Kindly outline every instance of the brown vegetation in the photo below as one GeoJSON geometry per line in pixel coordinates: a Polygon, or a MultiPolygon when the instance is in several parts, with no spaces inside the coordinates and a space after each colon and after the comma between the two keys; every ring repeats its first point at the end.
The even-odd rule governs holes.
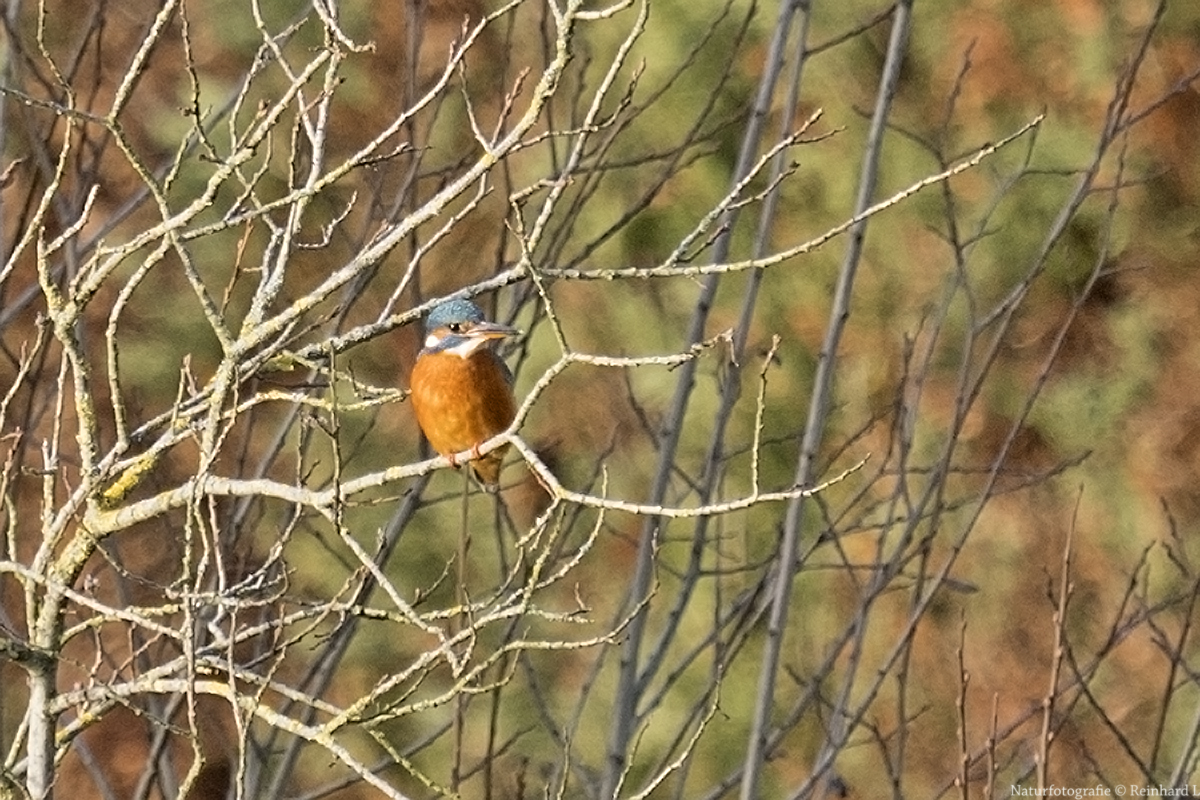
{"type": "Polygon", "coordinates": [[[1200,227],[1200,10],[1185,2],[810,3],[804,8],[674,2],[230,3],[45,3],[6,7],[0,127],[0,739],[4,780],[39,797],[808,797],[1007,796],[1013,786],[1180,786],[1198,781],[1195,529],[1200,525],[1200,285],[1194,279],[1200,227]],[[438,299],[461,291],[528,334],[506,354],[523,401],[498,503],[425,450],[405,397],[422,315],[438,299]]]}

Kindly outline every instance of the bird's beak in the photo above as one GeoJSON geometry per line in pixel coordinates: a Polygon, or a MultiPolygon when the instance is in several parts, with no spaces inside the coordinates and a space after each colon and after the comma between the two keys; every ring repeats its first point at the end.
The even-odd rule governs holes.
{"type": "Polygon", "coordinates": [[[512,336],[516,336],[522,333],[519,329],[498,323],[485,321],[472,326],[467,335],[472,338],[491,339],[500,339],[512,336]]]}

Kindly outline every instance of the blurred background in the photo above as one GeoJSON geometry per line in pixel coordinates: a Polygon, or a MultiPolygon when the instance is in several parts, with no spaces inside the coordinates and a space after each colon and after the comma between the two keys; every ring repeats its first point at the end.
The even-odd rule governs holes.
{"type": "MultiPolygon", "coordinates": [[[[88,797],[827,797],[1009,796],[1016,786],[1182,785],[1194,782],[1200,751],[1195,614],[1200,503],[1200,287],[1195,278],[1200,220],[1200,8],[1193,3],[1094,0],[756,3],[326,2],[46,3],[4,6],[0,310],[4,561],[0,585],[4,639],[52,650],[58,791],[88,797]],[[405,394],[430,302],[461,290],[525,335],[504,352],[527,410],[517,434],[557,483],[510,456],[496,502],[449,469],[396,471],[428,457],[405,394]],[[56,579],[71,584],[57,632],[34,624],[56,579]],[[905,191],[1015,135],[956,175],[905,191]],[[858,227],[846,225],[861,208],[905,192],[858,227]],[[768,618],[787,608],[776,659],[768,618]],[[804,436],[815,443],[808,473],[798,472],[804,436]],[[834,481],[802,502],[794,488],[834,481]]],[[[24,650],[0,664],[0,728],[7,776],[23,785],[30,771],[30,677],[45,665],[24,650]]]]}

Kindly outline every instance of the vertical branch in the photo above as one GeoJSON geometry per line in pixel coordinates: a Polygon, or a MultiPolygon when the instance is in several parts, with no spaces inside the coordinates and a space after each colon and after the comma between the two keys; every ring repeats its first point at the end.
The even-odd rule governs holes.
{"type": "MultiPolygon", "coordinates": [[[[64,296],[50,265],[50,257],[83,223],[86,212],[74,225],[49,244],[37,236],[37,279],[46,303],[52,331],[63,353],[58,376],[53,435],[50,444],[43,442],[41,538],[34,561],[39,578],[44,575],[45,585],[30,580],[26,587],[26,608],[31,644],[38,651],[57,656],[60,652],[64,590],[72,583],[97,542],[86,530],[78,532],[58,559],[54,555],[65,526],[56,510],[56,483],[60,479],[63,420],[67,395],[70,391],[74,400],[77,454],[83,485],[92,482],[97,443],[96,421],[87,360],[79,345],[77,325],[80,311],[73,298],[64,296]],[[68,389],[68,371],[73,389],[68,389]]],[[[26,787],[32,800],[50,797],[54,780],[55,734],[57,717],[49,707],[56,696],[57,660],[46,660],[29,664],[30,695],[26,718],[28,729],[26,787]]],[[[44,196],[56,194],[65,173],[74,124],[68,122],[55,176],[44,196]]]]}
{"type": "MultiPolygon", "coordinates": [[[[653,566],[661,520],[647,517],[641,527],[633,577],[627,591],[624,608],[637,609],[629,625],[619,661],[618,680],[600,796],[606,799],[613,796],[625,772],[644,677],[641,673],[641,651],[649,610],[647,602],[653,581],[653,566]]],[[[781,0],[778,18],[753,106],[743,134],[731,184],[737,186],[751,173],[774,95],[777,80],[787,60],[787,45],[793,16],[802,4],[797,0],[781,0]]],[[[666,497],[695,380],[696,361],[690,359],[679,368],[671,402],[664,421],[658,449],[658,461],[647,496],[648,505],[661,505],[666,497]]],[[[685,347],[703,341],[708,320],[720,282],[720,273],[714,273],[705,278],[700,294],[694,306],[685,341],[685,347]]],[[[721,233],[713,245],[713,262],[719,264],[728,258],[740,207],[737,203],[723,214],[720,223],[721,233]]]]}
{"type": "MultiPolygon", "coordinates": [[[[770,589],[770,608],[753,719],[749,736],[741,789],[742,800],[752,800],[757,796],[774,699],[775,685],[786,628],[805,502],[800,498],[788,504],[782,540],[770,589]]],[[[850,301],[867,225],[865,218],[854,225],[849,232],[850,240],[838,279],[825,338],[821,351],[795,476],[796,485],[810,485],[815,478],[817,452],[822,440],[842,334],[850,313],[850,301]]],[[[865,149],[854,213],[859,214],[872,204],[887,121],[898,81],[911,23],[912,0],[901,0],[895,6],[890,40],[865,149]]],[[[835,729],[828,738],[828,742],[838,742],[841,738],[835,729]]],[[[835,713],[835,728],[840,725],[841,715],[835,713]]]]}
{"type": "Polygon", "coordinates": [[[1053,615],[1054,638],[1047,689],[1041,703],[1041,723],[1036,760],[1037,782],[1039,790],[1044,792],[1049,785],[1048,762],[1055,729],[1055,704],[1059,691],[1059,678],[1067,647],[1066,616],[1069,601],[1074,589],[1071,574],[1071,564],[1073,537],[1078,511],[1078,500],[1082,498],[1082,490],[1077,500],[1076,513],[1068,530],[1063,550],[1057,599],[1057,606],[1053,615]]]}
{"type": "Polygon", "coordinates": [[[995,692],[992,699],[989,732],[985,746],[986,760],[986,773],[983,796],[988,798],[995,797],[994,793],[997,773],[996,750],[999,738],[998,731],[998,711],[999,697],[995,692]]]}
{"type": "MultiPolygon", "coordinates": [[[[229,770],[237,796],[426,795],[649,797],[808,796],[839,788],[843,769],[856,795],[899,797],[923,781],[917,752],[953,752],[935,779],[965,799],[973,776],[992,795],[1030,723],[1042,725],[1037,779],[1047,785],[1058,730],[1099,724],[1148,777],[1176,751],[1175,780],[1195,767],[1200,715],[1185,720],[1197,587],[1181,539],[1171,553],[1186,579],[1161,592],[1148,547],[1095,657],[1079,664],[1067,624],[1077,532],[1073,518],[1055,597],[1055,651],[1042,704],[1003,721],[999,692],[984,726],[968,714],[969,696],[993,690],[991,668],[966,671],[966,611],[956,632],[946,594],[981,584],[973,529],[993,524],[996,494],[1050,480],[1078,463],[1038,438],[1063,366],[1070,371],[1096,331],[1132,284],[1140,291],[1159,274],[1124,249],[1125,207],[1157,190],[1108,156],[1117,137],[1141,165],[1132,127],[1200,80],[1139,74],[1166,9],[1162,0],[1107,98],[1090,94],[1070,109],[1105,119],[1090,163],[1063,165],[1031,135],[1025,160],[985,162],[1002,144],[955,156],[951,130],[996,142],[997,131],[958,110],[980,101],[966,69],[930,71],[951,99],[930,143],[908,133],[937,163],[905,191],[873,204],[889,118],[927,112],[935,101],[915,81],[893,113],[900,60],[926,71],[929,45],[907,48],[913,1],[875,9],[810,45],[811,0],[726,0],[687,19],[660,19],[658,0],[408,2],[401,21],[337,0],[289,10],[261,1],[221,10],[250,37],[212,37],[210,8],[168,0],[122,15],[59,15],[62,0],[7,4],[0,86],[0,150],[33,168],[0,167],[0,503],[0,652],[5,692],[4,767],[37,798],[77,792],[67,773],[82,761],[103,792],[114,737],[130,735],[142,749],[134,797],[200,795],[214,765],[229,770]],[[508,487],[490,519],[458,499],[445,459],[420,460],[400,374],[418,339],[410,328],[430,292],[478,297],[524,318],[541,302],[515,368],[526,402],[506,438],[542,486],[508,487]],[[865,142],[808,137],[826,67],[891,21],[890,39],[865,142]],[[811,314],[780,297],[763,317],[769,288],[801,296],[820,285],[805,256],[848,233],[804,427],[775,421],[804,411],[782,395],[810,378],[779,343],[808,334],[811,314]],[[903,249],[935,254],[914,284],[943,286],[943,297],[862,295],[866,219],[889,207],[911,233],[888,266],[907,271],[903,249]],[[1123,728],[1095,677],[1122,669],[1118,648],[1137,634],[1167,660],[1150,725],[1123,728]],[[899,312],[894,324],[854,317],[875,348],[904,355],[863,381],[848,315],[870,297],[899,312]],[[818,196],[857,160],[854,209],[830,209],[818,196]],[[652,331],[648,307],[693,301],[681,330],[652,331]],[[822,464],[856,460],[871,450],[873,473],[821,483],[822,464]],[[944,191],[931,234],[914,194],[940,182],[944,191]],[[920,724],[931,680],[929,709],[956,709],[959,730],[920,724]],[[831,214],[825,233],[801,245],[771,243],[831,214]],[[764,766],[785,747],[810,767],[802,777],[764,766]],[[748,368],[763,355],[755,400],[741,401],[748,368]],[[1021,242],[1010,248],[1007,207],[1021,205],[1021,242]],[[789,613],[810,579],[823,602],[789,613]],[[926,671],[957,659],[957,684],[926,671]],[[860,158],[825,158],[828,147],[853,145],[860,158]],[[1086,201],[1108,191],[1107,218],[1086,201]],[[629,266],[661,249],[661,267],[629,266]],[[849,402],[833,416],[838,377],[849,402]],[[802,540],[819,513],[822,536],[802,540]],[[170,93],[187,94],[177,120],[170,93]]],[[[1116,329],[1104,359],[1120,360],[1131,337],[1116,329]]],[[[1150,344],[1146,364],[1179,346],[1175,338],[1150,344]]],[[[994,645],[993,632],[972,627],[972,650],[994,645]]],[[[1170,200],[1181,207],[1189,177],[1181,171],[1170,200]]]]}
{"type": "MultiPolygon", "coordinates": [[[[957,731],[959,748],[958,755],[958,777],[959,793],[962,800],[969,800],[970,796],[969,788],[970,780],[969,774],[970,758],[968,744],[968,730],[967,711],[968,689],[970,677],[965,665],[965,647],[966,617],[963,613],[960,626],[960,641],[957,650],[959,689],[956,701],[956,708],[958,719],[957,731]]],[[[901,717],[901,725],[906,725],[905,720],[901,717]]]]}

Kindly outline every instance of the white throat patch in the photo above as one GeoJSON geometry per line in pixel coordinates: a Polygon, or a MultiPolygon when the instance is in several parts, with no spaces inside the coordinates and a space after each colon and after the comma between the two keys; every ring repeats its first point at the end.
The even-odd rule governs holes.
{"type": "MultiPolygon", "coordinates": [[[[447,348],[443,351],[460,357],[466,359],[479,349],[488,343],[489,339],[485,337],[464,337],[462,342],[453,347],[447,348]]],[[[441,342],[441,338],[431,333],[427,338],[425,342],[425,346],[431,349],[437,346],[441,342]]]]}

